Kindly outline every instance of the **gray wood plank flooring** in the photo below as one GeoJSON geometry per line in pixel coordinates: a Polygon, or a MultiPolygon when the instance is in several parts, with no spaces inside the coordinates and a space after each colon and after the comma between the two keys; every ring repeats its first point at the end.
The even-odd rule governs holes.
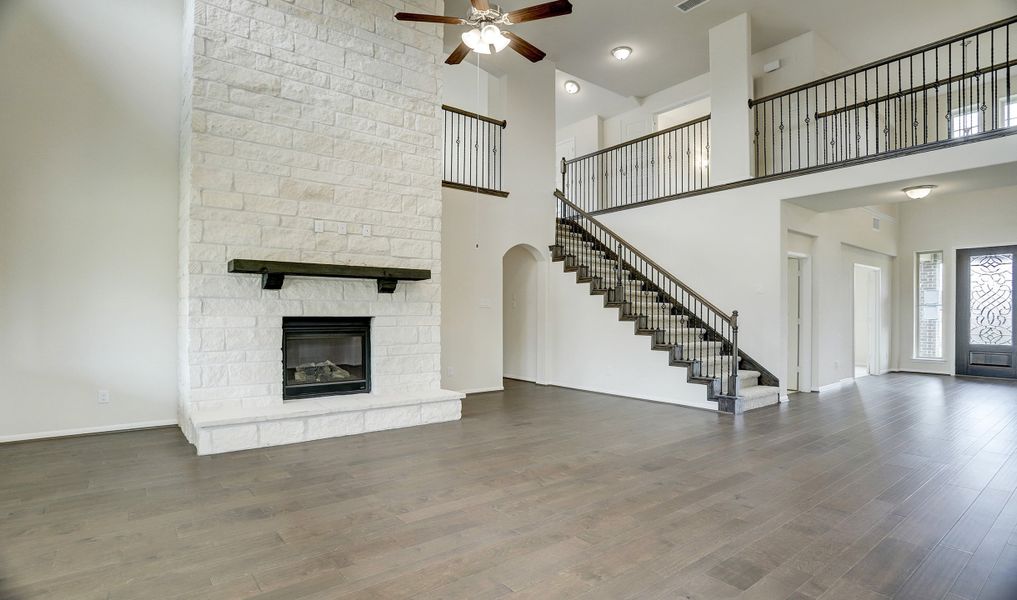
{"type": "Polygon", "coordinates": [[[794,395],[791,403],[738,417],[507,380],[505,392],[470,396],[458,422],[209,457],[196,457],[175,428],[3,445],[0,449],[0,598],[7,599],[471,599],[598,599],[1015,600],[1017,588],[1017,383],[897,374],[865,378],[832,393],[794,395]]]}

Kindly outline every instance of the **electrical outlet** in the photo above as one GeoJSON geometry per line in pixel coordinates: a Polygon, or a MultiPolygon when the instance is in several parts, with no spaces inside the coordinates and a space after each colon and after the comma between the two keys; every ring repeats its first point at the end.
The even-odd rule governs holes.
{"type": "Polygon", "coordinates": [[[371,235],[371,226],[369,225],[364,225],[362,229],[362,233],[364,237],[370,237],[371,235]]]}
{"type": "Polygon", "coordinates": [[[455,376],[455,368],[450,366],[446,368],[446,375],[450,376],[455,376]]]}
{"type": "Polygon", "coordinates": [[[348,227],[346,223],[337,223],[337,233],[341,235],[346,235],[348,232],[348,227]]]}
{"type": "Polygon", "coordinates": [[[110,393],[108,390],[99,390],[97,394],[97,398],[98,404],[109,404],[111,400],[110,393]]]}
{"type": "Polygon", "coordinates": [[[324,222],[320,220],[315,220],[314,223],[314,232],[319,233],[323,233],[324,231],[324,222]]]}

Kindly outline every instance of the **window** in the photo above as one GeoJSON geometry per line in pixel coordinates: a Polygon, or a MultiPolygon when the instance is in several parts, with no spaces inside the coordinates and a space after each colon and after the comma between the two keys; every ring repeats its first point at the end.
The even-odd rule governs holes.
{"type": "Polygon", "coordinates": [[[916,286],[917,293],[916,302],[916,325],[915,358],[926,359],[941,359],[943,355],[943,251],[917,253],[916,286]]]}
{"type": "Polygon", "coordinates": [[[1017,126],[1017,96],[1012,96],[1009,98],[1004,97],[999,99],[1001,116],[1000,123],[1001,128],[1017,126]]]}
{"type": "Polygon", "coordinates": [[[952,124],[952,137],[955,138],[976,134],[980,132],[980,115],[977,107],[972,106],[957,110],[957,114],[953,115],[951,120],[952,124]]]}

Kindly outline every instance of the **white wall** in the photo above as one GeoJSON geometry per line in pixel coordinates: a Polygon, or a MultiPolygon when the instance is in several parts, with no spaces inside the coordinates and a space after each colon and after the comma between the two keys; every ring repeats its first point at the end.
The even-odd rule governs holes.
{"type": "Polygon", "coordinates": [[[707,73],[671,86],[644,98],[638,107],[615,116],[603,120],[603,147],[608,147],[624,142],[631,138],[625,135],[627,125],[634,123],[648,123],[655,124],[656,115],[710,96],[710,85],[709,74],[707,73]]]}
{"type": "Polygon", "coordinates": [[[498,86],[497,77],[469,62],[465,62],[458,65],[442,65],[439,70],[442,87],[442,103],[448,105],[468,111],[484,115],[497,117],[491,113],[491,101],[492,89],[497,94],[498,86]]]}
{"type": "Polygon", "coordinates": [[[787,331],[779,315],[784,309],[779,288],[782,266],[779,199],[746,188],[722,191],[604,215],[599,220],[728,314],[734,309],[740,312],[739,347],[783,380],[786,363],[783,347],[787,331]]]}
{"type": "Polygon", "coordinates": [[[749,15],[744,13],[709,30],[711,105],[710,138],[711,155],[710,174],[711,185],[715,185],[747,179],[753,175],[752,136],[751,111],[746,110],[747,101],[754,97],[753,90],[754,83],[751,74],[751,25],[749,15]]]}
{"type": "Polygon", "coordinates": [[[960,194],[936,193],[925,199],[900,204],[900,259],[897,264],[896,281],[901,293],[898,300],[898,325],[896,338],[899,346],[899,368],[903,370],[942,373],[953,373],[955,369],[956,251],[962,249],[1017,244],[1017,187],[1004,187],[960,194]],[[915,269],[917,252],[942,250],[944,254],[944,299],[943,309],[944,355],[942,360],[915,359],[914,341],[915,331],[915,269]]]}
{"type": "Polygon", "coordinates": [[[559,128],[556,134],[556,142],[560,143],[569,140],[575,140],[575,153],[577,157],[598,151],[602,146],[603,132],[603,125],[601,117],[593,115],[570,125],[559,128]]]}
{"type": "Polygon", "coordinates": [[[175,422],[177,139],[182,1],[93,0],[87,7],[77,0],[10,0],[0,7],[0,215],[0,381],[5,382],[0,401],[0,440],[175,422]],[[97,404],[98,389],[110,390],[111,403],[97,404]]]}
{"type": "MultiPolygon", "coordinates": [[[[538,267],[538,298],[546,298],[548,246],[553,243],[555,162],[554,66],[545,62],[536,64],[524,63],[501,78],[502,91],[491,96],[492,105],[497,97],[503,99],[507,124],[504,134],[504,188],[511,194],[507,199],[449,189],[443,189],[442,386],[448,389],[465,392],[502,388],[503,366],[503,255],[514,246],[524,243],[543,258],[538,267]]],[[[538,337],[547,334],[546,311],[538,305],[538,337]]],[[[537,373],[539,379],[544,373],[543,342],[538,341],[537,373]]]]}
{"type": "Polygon", "coordinates": [[[525,246],[516,246],[508,251],[503,258],[503,370],[504,376],[520,380],[537,381],[538,321],[538,258],[525,246]]]}
{"type": "Polygon", "coordinates": [[[549,382],[554,385],[714,410],[718,404],[707,401],[707,388],[700,384],[688,384],[686,367],[669,367],[668,353],[651,351],[651,337],[634,335],[633,322],[618,320],[618,309],[605,309],[603,296],[590,295],[589,284],[576,284],[575,274],[563,272],[562,263],[552,263],[549,280],[550,298],[550,321],[556,331],[550,341],[549,355],[551,377],[549,382]]]}
{"type": "Polygon", "coordinates": [[[755,53],[752,57],[752,67],[755,85],[755,97],[762,97],[789,89],[802,84],[807,83],[854,65],[847,65],[837,50],[818,34],[814,32],[807,32],[782,43],[755,53]],[[764,73],[764,65],[777,60],[781,63],[780,69],[768,73],[764,73]]]}

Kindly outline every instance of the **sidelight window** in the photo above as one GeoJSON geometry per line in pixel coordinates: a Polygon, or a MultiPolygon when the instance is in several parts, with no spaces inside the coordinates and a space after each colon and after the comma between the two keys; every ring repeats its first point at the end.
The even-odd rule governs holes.
{"type": "Polygon", "coordinates": [[[916,328],[915,357],[923,359],[941,359],[943,355],[943,275],[944,271],[942,251],[917,253],[916,286],[916,328]]]}

